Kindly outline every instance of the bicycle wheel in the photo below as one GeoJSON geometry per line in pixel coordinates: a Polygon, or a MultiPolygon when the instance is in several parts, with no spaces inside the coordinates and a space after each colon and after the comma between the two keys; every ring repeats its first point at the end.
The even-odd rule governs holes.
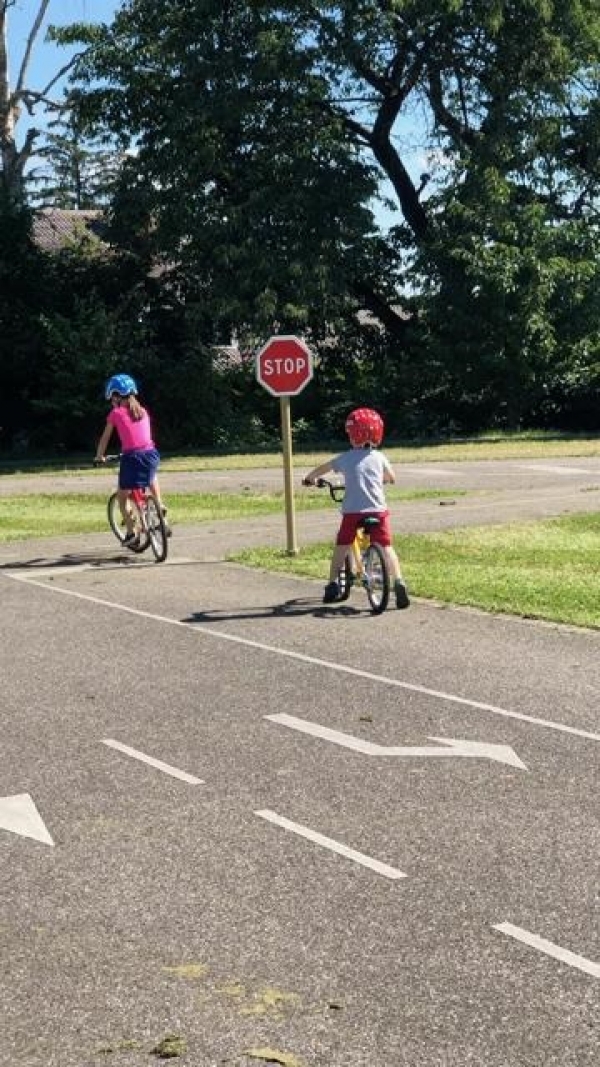
{"type": "Polygon", "coordinates": [[[128,545],[128,548],[136,554],[141,554],[148,548],[151,542],[147,523],[145,515],[145,503],[139,503],[132,494],[128,500],[128,506],[130,510],[133,523],[133,528],[136,538],[134,542],[128,545]]]}
{"type": "Polygon", "coordinates": [[[352,571],[348,557],[346,557],[343,568],[341,568],[338,572],[337,580],[340,591],[338,601],[344,601],[349,598],[354,579],[352,571]]]}
{"type": "Polygon", "coordinates": [[[162,512],[162,510],[153,494],[148,493],[145,505],[144,515],[149,543],[155,558],[157,562],[162,562],[166,559],[168,552],[168,536],[167,529],[162,512]]]}
{"type": "Polygon", "coordinates": [[[108,500],[107,509],[108,521],[112,531],[119,542],[122,544],[126,535],[126,528],[124,523],[122,517],[118,501],[118,495],[116,491],[111,494],[108,500]]]}
{"type": "MultiPolygon", "coordinates": [[[[136,541],[127,546],[133,552],[140,553],[146,550],[149,544],[149,539],[139,506],[130,496],[127,502],[127,506],[131,514],[136,541]]],[[[127,530],[122,517],[118,501],[118,495],[116,491],[109,497],[107,507],[108,519],[110,527],[120,544],[124,544],[127,530]]]]}
{"type": "Polygon", "coordinates": [[[364,552],[363,559],[366,580],[365,584],[367,595],[373,614],[380,614],[386,609],[389,599],[390,587],[389,574],[384,552],[381,546],[377,544],[370,544],[364,552]]]}

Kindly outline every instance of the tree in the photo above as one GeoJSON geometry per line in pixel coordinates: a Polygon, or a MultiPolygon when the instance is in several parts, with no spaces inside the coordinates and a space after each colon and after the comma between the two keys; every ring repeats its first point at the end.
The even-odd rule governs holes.
{"type": "Polygon", "coordinates": [[[36,206],[49,206],[66,209],[81,210],[98,209],[107,205],[114,190],[123,158],[107,144],[107,139],[103,137],[92,139],[82,136],[76,116],[68,109],[56,119],[49,123],[43,146],[36,152],[36,159],[40,161],[28,172],[27,183],[30,202],[36,206]]]}
{"type": "MultiPolygon", "coordinates": [[[[167,2],[159,8],[145,0],[137,0],[118,13],[113,26],[84,41],[91,47],[77,68],[83,87],[80,116],[97,129],[106,123],[125,149],[135,148],[127,163],[115,205],[115,223],[122,236],[140,227],[142,212],[152,225],[145,228],[155,256],[161,256],[188,295],[210,305],[215,341],[228,341],[233,327],[264,331],[277,323],[283,328],[323,327],[337,301],[346,297],[348,268],[368,242],[373,223],[367,204],[375,189],[370,169],[339,133],[336,122],[318,102],[326,96],[327,84],[297,47],[295,26],[277,20],[272,4],[230,4],[215,0],[196,3],[167,2]],[[127,46],[135,38],[136,50],[127,46]]],[[[67,39],[82,39],[76,26],[67,39]]]]}
{"type": "MultiPolygon", "coordinates": [[[[85,90],[82,115],[94,124],[105,122],[139,153],[128,164],[122,197],[152,220],[154,249],[180,268],[181,283],[212,304],[224,328],[245,321],[311,324],[311,307],[321,325],[360,302],[384,323],[397,353],[432,362],[443,381],[439,401],[466,397],[483,412],[503,408],[508,421],[517,421],[540,400],[538,385],[551,374],[558,378],[566,327],[563,277],[565,263],[578,264],[578,303],[593,306],[600,183],[600,11],[596,0],[464,0],[369,0],[222,3],[198,0],[169,0],[158,9],[148,0],[133,0],[97,35],[77,70],[85,90]],[[374,233],[369,209],[374,174],[387,180],[397,201],[400,223],[389,235],[374,233]],[[415,174],[404,132],[406,120],[428,154],[427,169],[415,174]],[[588,242],[581,241],[582,226],[591,232],[588,242]],[[476,329],[484,313],[486,331],[476,329]]],[[[578,320],[578,336],[567,330],[569,346],[583,350],[590,319],[578,320]]]]}
{"type": "Polygon", "coordinates": [[[32,126],[28,130],[21,148],[17,144],[17,127],[25,107],[30,116],[34,114],[36,106],[52,107],[56,105],[49,95],[57,83],[68,73],[75,59],[66,63],[40,91],[28,88],[27,81],[32,55],[50,4],[50,0],[39,0],[19,68],[15,84],[11,86],[9,70],[9,54],[7,40],[9,11],[15,0],[0,0],[0,180],[5,196],[14,203],[23,203],[25,199],[25,171],[40,135],[40,130],[32,126]]]}

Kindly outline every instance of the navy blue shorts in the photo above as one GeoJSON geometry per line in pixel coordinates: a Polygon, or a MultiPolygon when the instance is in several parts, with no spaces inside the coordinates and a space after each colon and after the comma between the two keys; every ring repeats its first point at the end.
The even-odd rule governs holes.
{"type": "Polygon", "coordinates": [[[136,488],[147,488],[154,479],[158,469],[160,457],[156,449],[130,451],[121,453],[118,484],[120,489],[125,490],[136,488]]]}

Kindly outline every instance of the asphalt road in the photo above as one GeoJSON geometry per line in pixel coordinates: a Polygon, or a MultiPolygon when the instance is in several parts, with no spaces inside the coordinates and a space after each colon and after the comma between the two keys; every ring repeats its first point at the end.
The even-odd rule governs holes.
{"type": "MultiPolygon", "coordinates": [[[[270,1062],[295,1067],[596,1067],[600,1020],[599,826],[598,815],[600,634],[416,602],[407,610],[372,618],[357,591],[346,606],[322,607],[320,583],[264,574],[222,562],[229,545],[282,540],[282,520],[175,529],[168,563],[159,566],[117,550],[107,535],[4,546],[0,549],[2,718],[0,780],[0,1065],[8,1067],[136,1067],[158,1061],[171,1034],[181,1067],[256,1067],[270,1062]]],[[[523,472],[523,477],[442,508],[437,500],[401,506],[397,522],[418,527],[571,510],[582,497],[593,508],[598,465],[588,460],[567,465],[585,473],[523,472]]],[[[300,540],[331,533],[332,513],[300,517],[300,540]]]]}

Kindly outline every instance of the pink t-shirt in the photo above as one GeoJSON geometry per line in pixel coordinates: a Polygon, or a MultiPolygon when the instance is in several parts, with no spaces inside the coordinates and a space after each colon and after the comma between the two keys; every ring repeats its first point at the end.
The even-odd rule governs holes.
{"type": "Polygon", "coordinates": [[[155,448],[151,433],[150,419],[146,410],[140,420],[133,420],[127,408],[122,406],[111,409],[107,421],[116,429],[119,436],[122,451],[144,450],[155,448]]]}

